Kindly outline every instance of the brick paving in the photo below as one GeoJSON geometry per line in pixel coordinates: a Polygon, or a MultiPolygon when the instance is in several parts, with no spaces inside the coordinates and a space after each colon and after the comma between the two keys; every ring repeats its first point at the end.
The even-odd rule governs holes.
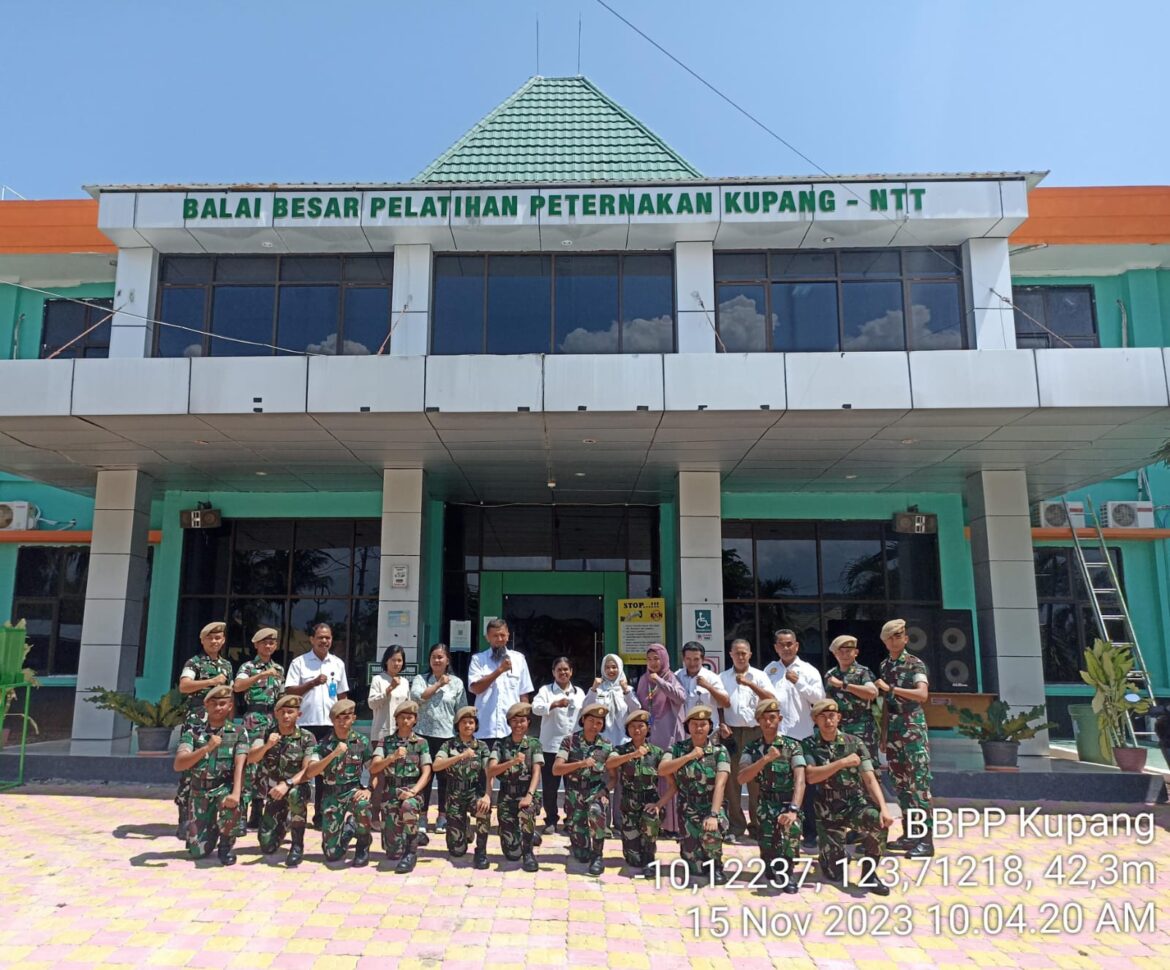
{"type": "MultiPolygon", "coordinates": [[[[364,871],[322,865],[318,833],[308,833],[306,863],[291,872],[259,855],[253,834],[239,842],[239,864],[226,870],[213,861],[191,863],[173,836],[174,808],[158,789],[36,786],[0,793],[0,967],[83,967],[300,968],[535,967],[649,968],[653,967],[818,968],[822,970],[917,968],[1163,968],[1170,964],[1170,811],[1158,808],[1153,845],[1137,845],[1133,836],[1085,837],[1069,848],[1056,839],[1019,835],[1017,824],[990,834],[938,840],[939,856],[920,880],[921,861],[902,861],[899,885],[885,901],[810,880],[798,897],[740,887],[680,890],[628,878],[616,840],[609,842],[607,868],[600,880],[587,877],[576,862],[567,874],[565,838],[546,835],[538,874],[525,874],[516,863],[501,863],[493,833],[491,870],[474,872],[469,857],[448,862],[434,836],[412,876],[394,875],[377,850],[364,871]],[[1096,931],[1103,912],[1123,918],[1127,902],[1135,915],[1152,902],[1155,926],[1096,931]],[[1082,886],[1059,885],[1042,874],[1057,855],[1075,869],[1077,852],[1087,857],[1082,886]],[[1110,852],[1122,863],[1154,862],[1157,871],[1127,869],[1124,885],[1106,886],[1110,852]],[[1005,858],[1015,855],[1031,885],[1010,886],[1005,858]],[[745,910],[768,924],[744,923],[745,910]]],[[[728,846],[727,858],[751,859],[754,845],[728,846]]],[[[1060,812],[1114,811],[1108,806],[1061,806],[1060,812]]],[[[675,843],[665,842],[661,858],[677,857],[675,843]]]]}

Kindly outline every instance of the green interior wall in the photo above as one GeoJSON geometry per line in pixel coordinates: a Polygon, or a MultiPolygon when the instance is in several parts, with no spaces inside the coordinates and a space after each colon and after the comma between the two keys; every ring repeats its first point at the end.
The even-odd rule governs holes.
{"type": "Polygon", "coordinates": [[[1092,286],[1094,293],[1100,347],[1117,348],[1122,346],[1122,311],[1117,302],[1121,300],[1126,309],[1129,347],[1170,347],[1170,270],[1143,269],[1107,276],[1013,277],[1013,286],[1092,286]]]}

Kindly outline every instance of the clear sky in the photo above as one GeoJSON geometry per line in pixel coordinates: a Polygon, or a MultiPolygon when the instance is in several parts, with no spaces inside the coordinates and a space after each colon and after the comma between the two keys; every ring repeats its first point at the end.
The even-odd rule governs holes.
{"type": "MultiPolygon", "coordinates": [[[[578,14],[582,19],[581,71],[647,124],[706,175],[811,175],[811,166],[738,114],[592,0],[426,0],[422,2],[269,0],[0,0],[1,181],[29,198],[79,197],[84,184],[270,181],[372,182],[408,180],[537,70],[536,20],[540,18],[539,74],[552,76],[577,74],[578,14]]],[[[861,2],[606,0],[641,29],[832,174],[1050,169],[1049,185],[1170,183],[1170,56],[1170,4],[1162,0],[885,0],[861,2]]]]}

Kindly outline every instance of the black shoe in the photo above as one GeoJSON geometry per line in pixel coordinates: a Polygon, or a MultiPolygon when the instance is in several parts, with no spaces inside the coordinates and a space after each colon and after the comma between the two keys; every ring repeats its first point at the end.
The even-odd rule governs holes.
{"type": "Polygon", "coordinates": [[[600,876],[604,871],[604,862],[603,858],[604,850],[604,840],[598,839],[593,839],[591,851],[587,859],[588,862],[587,875],[594,876],[600,876]]]}
{"type": "Polygon", "coordinates": [[[869,893],[880,896],[885,897],[890,895],[890,888],[878,879],[875,874],[867,879],[856,883],[857,887],[863,889],[869,893]]]}
{"type": "Polygon", "coordinates": [[[532,838],[532,845],[535,847],[540,847],[543,841],[541,832],[538,827],[534,832],[532,838]]]}
{"type": "Polygon", "coordinates": [[[233,847],[233,841],[220,837],[217,855],[222,865],[227,866],[233,865],[237,860],[236,854],[232,851],[233,847]]]}
{"type": "Polygon", "coordinates": [[[369,835],[357,838],[355,848],[355,854],[352,865],[356,868],[368,866],[369,860],[369,850],[372,839],[369,835]]]}
{"type": "Polygon", "coordinates": [[[487,853],[487,839],[486,835],[481,835],[477,837],[473,861],[473,868],[477,870],[485,870],[489,868],[487,853]]]}
{"type": "Polygon", "coordinates": [[[721,863],[715,866],[713,877],[713,883],[716,885],[723,885],[728,882],[730,878],[723,868],[721,863]]]}
{"type": "Polygon", "coordinates": [[[407,851],[403,855],[401,859],[397,864],[394,871],[399,874],[407,874],[413,871],[416,865],[417,857],[413,847],[408,845],[407,851]]]}
{"type": "Polygon", "coordinates": [[[181,841],[186,841],[186,832],[188,821],[188,813],[185,805],[179,808],[177,827],[175,833],[175,838],[181,841]]]}
{"type": "Polygon", "coordinates": [[[931,838],[925,838],[910,846],[906,854],[906,858],[922,858],[933,857],[935,854],[935,849],[931,838]]]}
{"type": "Polygon", "coordinates": [[[786,894],[795,894],[799,893],[799,885],[798,881],[795,877],[789,876],[780,887],[781,891],[786,894]]]}
{"type": "Polygon", "coordinates": [[[421,829],[416,836],[416,846],[423,847],[429,845],[429,835],[421,829]]]}
{"type": "Polygon", "coordinates": [[[526,852],[522,853],[521,864],[523,871],[528,872],[535,872],[539,871],[539,866],[531,849],[526,852]]]}
{"type": "Polygon", "coordinates": [[[904,835],[899,838],[887,844],[888,851],[906,851],[910,849],[916,844],[915,841],[904,835]]]}
{"type": "Polygon", "coordinates": [[[350,845],[356,837],[356,831],[352,818],[347,818],[343,824],[340,842],[341,850],[343,853],[347,852],[350,845]]]}
{"type": "Polygon", "coordinates": [[[298,866],[303,859],[304,837],[304,826],[299,826],[292,829],[290,834],[291,838],[291,844],[290,849],[286,858],[286,867],[291,868],[298,866]]]}

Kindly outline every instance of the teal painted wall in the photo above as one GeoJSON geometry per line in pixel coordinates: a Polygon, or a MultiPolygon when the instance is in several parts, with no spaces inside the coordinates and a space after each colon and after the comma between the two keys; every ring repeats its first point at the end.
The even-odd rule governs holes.
{"type": "MultiPolygon", "coordinates": [[[[0,285],[0,359],[38,359],[40,352],[44,302],[50,297],[11,286],[0,285]]],[[[57,296],[83,298],[109,298],[114,296],[114,284],[108,282],[87,284],[73,287],[46,287],[45,289],[57,296]]]]}

